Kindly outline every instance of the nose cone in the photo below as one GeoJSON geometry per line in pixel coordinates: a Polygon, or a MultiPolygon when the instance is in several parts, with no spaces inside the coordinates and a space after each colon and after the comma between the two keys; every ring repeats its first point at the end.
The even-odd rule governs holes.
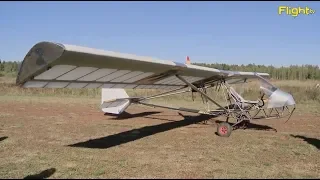
{"type": "Polygon", "coordinates": [[[295,101],[292,95],[283,91],[282,91],[279,89],[278,89],[272,93],[269,99],[268,104],[268,108],[274,108],[286,106],[290,106],[295,104],[295,101]]]}

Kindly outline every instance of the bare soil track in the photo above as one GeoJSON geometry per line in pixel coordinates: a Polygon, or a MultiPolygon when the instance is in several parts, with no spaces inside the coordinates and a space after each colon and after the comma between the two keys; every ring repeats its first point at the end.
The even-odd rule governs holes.
{"type": "Polygon", "coordinates": [[[7,178],[320,178],[320,119],[317,115],[309,114],[294,114],[291,120],[284,125],[286,119],[255,121],[247,130],[234,130],[229,138],[223,138],[216,135],[216,121],[221,119],[211,119],[207,124],[203,124],[202,120],[208,120],[208,116],[200,116],[196,114],[173,111],[157,108],[148,108],[137,106],[132,106],[121,116],[104,115],[95,105],[71,103],[32,103],[15,101],[9,102],[0,102],[0,178],[7,178]]]}

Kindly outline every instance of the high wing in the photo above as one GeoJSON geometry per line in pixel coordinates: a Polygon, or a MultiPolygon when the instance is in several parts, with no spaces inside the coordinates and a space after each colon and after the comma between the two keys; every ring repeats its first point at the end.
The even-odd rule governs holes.
{"type": "Polygon", "coordinates": [[[248,79],[257,78],[257,74],[263,77],[268,78],[270,74],[264,73],[229,71],[215,69],[188,64],[184,64],[167,60],[160,60],[148,57],[139,56],[95,49],[71,45],[48,42],[41,42],[34,45],[26,55],[20,67],[16,81],[17,84],[23,87],[50,88],[101,88],[146,89],[174,89],[186,86],[184,83],[174,75],[178,74],[186,80],[197,87],[207,84],[215,82],[222,79],[226,81],[230,84],[240,82],[244,82],[248,79]]]}

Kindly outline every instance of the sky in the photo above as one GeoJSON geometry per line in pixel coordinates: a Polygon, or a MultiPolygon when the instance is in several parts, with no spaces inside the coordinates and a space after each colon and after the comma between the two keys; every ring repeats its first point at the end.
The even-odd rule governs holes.
{"type": "Polygon", "coordinates": [[[281,66],[309,64],[320,65],[320,2],[312,2],[299,1],[291,2],[225,2],[221,1],[185,2],[161,1],[147,2],[79,2],[16,2],[0,2],[0,59],[7,61],[21,61],[33,45],[42,41],[49,41],[68,44],[151,57],[185,63],[186,56],[190,57],[191,62],[238,64],[250,64],[248,63],[281,66]],[[317,11],[313,14],[309,15],[300,14],[297,18],[284,14],[278,15],[278,6],[307,7],[317,11]]]}

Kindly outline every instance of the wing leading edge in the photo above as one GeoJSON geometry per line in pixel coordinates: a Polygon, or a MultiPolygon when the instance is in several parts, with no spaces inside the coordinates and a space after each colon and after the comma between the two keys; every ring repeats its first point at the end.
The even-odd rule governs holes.
{"type": "Polygon", "coordinates": [[[102,87],[107,88],[140,89],[173,89],[185,86],[185,84],[175,77],[175,74],[179,74],[188,81],[197,86],[200,82],[206,83],[221,79],[224,79],[230,83],[240,81],[244,81],[248,79],[257,78],[256,74],[268,78],[270,74],[264,73],[229,71],[215,69],[188,64],[184,64],[166,60],[161,60],[148,57],[113,52],[71,45],[48,42],[41,42],[34,45],[26,55],[20,67],[16,81],[17,84],[23,87],[50,88],[98,88],[102,87]]]}

